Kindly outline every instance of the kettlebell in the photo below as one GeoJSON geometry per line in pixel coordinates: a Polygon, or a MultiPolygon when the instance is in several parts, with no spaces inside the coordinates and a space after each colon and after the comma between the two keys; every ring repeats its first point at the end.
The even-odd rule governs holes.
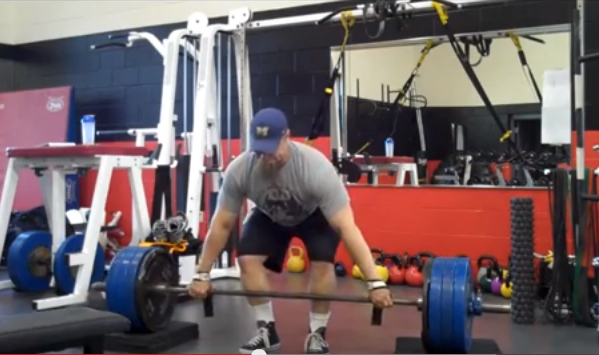
{"type": "Polygon", "coordinates": [[[389,255],[389,260],[392,262],[389,268],[389,283],[396,285],[403,285],[405,282],[405,271],[404,264],[402,258],[399,254],[394,255],[389,255]]]}
{"type": "Polygon", "coordinates": [[[495,271],[496,276],[492,279],[491,284],[491,292],[496,295],[500,295],[501,293],[501,287],[503,283],[504,279],[504,272],[499,266],[495,271]]]}
{"type": "MultiPolygon", "coordinates": [[[[507,278],[509,273],[509,268],[503,268],[498,265],[496,270],[496,274],[499,275],[493,279],[491,287],[492,289],[493,294],[497,295],[501,295],[501,288],[504,282],[507,278]]],[[[508,259],[510,260],[508,263],[511,263],[511,259],[512,258],[508,259]]]]}
{"type": "Polygon", "coordinates": [[[415,287],[421,287],[423,284],[423,278],[421,273],[423,264],[420,255],[415,255],[411,257],[410,256],[408,264],[409,265],[405,275],[405,280],[407,285],[415,287]]]}
{"type": "Polygon", "coordinates": [[[379,278],[383,281],[387,282],[389,278],[389,271],[387,267],[385,265],[385,255],[386,254],[382,253],[381,254],[378,258],[375,258],[376,270],[379,278]]]}
{"type": "Polygon", "coordinates": [[[383,281],[387,282],[388,280],[389,275],[388,270],[384,265],[384,260],[385,254],[382,249],[376,248],[371,248],[370,250],[376,265],[376,271],[379,279],[383,281]]]}
{"type": "Polygon", "coordinates": [[[360,269],[359,268],[357,264],[355,264],[352,268],[352,275],[354,278],[362,280],[363,278],[363,276],[360,269]]]}
{"type": "MultiPolygon", "coordinates": [[[[364,276],[359,268],[360,267],[356,264],[355,263],[352,269],[352,276],[357,279],[364,279],[364,276]]],[[[384,256],[384,252],[380,249],[376,248],[371,248],[371,253],[375,262],[380,258],[384,256]]],[[[377,272],[379,271],[378,266],[380,265],[377,265],[377,272]]],[[[387,271],[387,275],[388,277],[388,273],[387,271]]]]}
{"type": "Polygon", "coordinates": [[[336,276],[341,277],[343,277],[347,275],[347,271],[344,265],[340,262],[336,262],[335,265],[335,272],[336,276]]]}
{"type": "Polygon", "coordinates": [[[512,295],[512,286],[511,277],[508,272],[507,276],[501,286],[500,291],[501,296],[502,296],[507,299],[510,299],[512,295]]]}
{"type": "Polygon", "coordinates": [[[491,281],[496,275],[495,271],[498,267],[498,263],[497,259],[493,256],[489,255],[481,255],[477,260],[478,273],[477,274],[477,279],[479,286],[483,292],[491,292],[491,281]]]}
{"type": "Polygon", "coordinates": [[[304,253],[303,248],[296,246],[291,246],[288,251],[289,256],[287,262],[287,270],[292,273],[301,273],[305,271],[305,262],[303,257],[304,253]]]}

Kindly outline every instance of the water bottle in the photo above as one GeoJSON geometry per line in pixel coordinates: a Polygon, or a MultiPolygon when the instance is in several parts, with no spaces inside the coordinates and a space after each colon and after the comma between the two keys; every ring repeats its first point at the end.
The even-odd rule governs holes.
{"type": "Polygon", "coordinates": [[[82,140],[82,144],[95,144],[95,115],[84,115],[81,120],[81,128],[82,140]]]}
{"type": "Polygon", "coordinates": [[[393,157],[394,155],[394,140],[390,137],[388,137],[385,141],[385,156],[388,157],[393,157]]]}

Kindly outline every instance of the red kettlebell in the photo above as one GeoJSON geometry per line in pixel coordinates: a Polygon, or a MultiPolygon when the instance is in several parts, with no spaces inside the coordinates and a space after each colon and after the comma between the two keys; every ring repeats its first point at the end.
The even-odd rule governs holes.
{"type": "Polygon", "coordinates": [[[418,254],[409,258],[408,264],[408,268],[405,274],[405,280],[407,285],[414,287],[420,287],[423,285],[422,266],[423,266],[422,261],[418,254]]]}
{"type": "Polygon", "coordinates": [[[396,285],[404,285],[406,276],[406,271],[404,267],[404,263],[401,256],[398,254],[394,255],[389,255],[389,259],[392,263],[389,269],[389,283],[396,285]]]}

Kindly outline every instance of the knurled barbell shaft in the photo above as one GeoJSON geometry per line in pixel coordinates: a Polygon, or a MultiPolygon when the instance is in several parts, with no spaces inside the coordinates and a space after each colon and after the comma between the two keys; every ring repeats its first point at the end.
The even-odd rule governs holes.
{"type": "MultiPolygon", "coordinates": [[[[234,290],[212,289],[212,295],[251,297],[277,298],[282,299],[298,299],[324,301],[352,303],[372,303],[367,297],[363,296],[335,295],[328,295],[305,293],[292,293],[269,291],[254,291],[234,290]]],[[[186,286],[179,286],[155,285],[150,291],[166,293],[186,294],[188,290],[186,286]]],[[[395,305],[412,306],[417,306],[423,301],[420,299],[411,300],[407,299],[396,298],[393,300],[395,305]]],[[[92,285],[92,289],[98,291],[106,291],[105,283],[99,282],[92,285]]]]}
{"type": "MultiPolygon", "coordinates": [[[[350,303],[372,303],[367,297],[361,296],[337,295],[329,295],[306,293],[293,293],[269,291],[256,291],[234,290],[213,289],[211,294],[216,295],[250,297],[276,298],[283,299],[297,299],[323,301],[341,302],[350,303]]],[[[186,293],[188,292],[187,288],[182,286],[172,287],[161,285],[153,286],[154,291],[161,292],[186,293]]],[[[414,300],[395,298],[393,301],[395,305],[417,306],[420,300],[414,300]]]]}

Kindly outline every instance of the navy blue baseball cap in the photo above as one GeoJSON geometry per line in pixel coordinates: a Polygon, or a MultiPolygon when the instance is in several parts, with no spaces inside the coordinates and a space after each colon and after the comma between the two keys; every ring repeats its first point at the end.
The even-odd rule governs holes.
{"type": "Polygon", "coordinates": [[[256,114],[250,123],[250,150],[257,153],[270,154],[275,153],[281,141],[281,140],[288,130],[288,124],[286,116],[281,110],[274,108],[265,108],[256,113],[256,114]]]}

